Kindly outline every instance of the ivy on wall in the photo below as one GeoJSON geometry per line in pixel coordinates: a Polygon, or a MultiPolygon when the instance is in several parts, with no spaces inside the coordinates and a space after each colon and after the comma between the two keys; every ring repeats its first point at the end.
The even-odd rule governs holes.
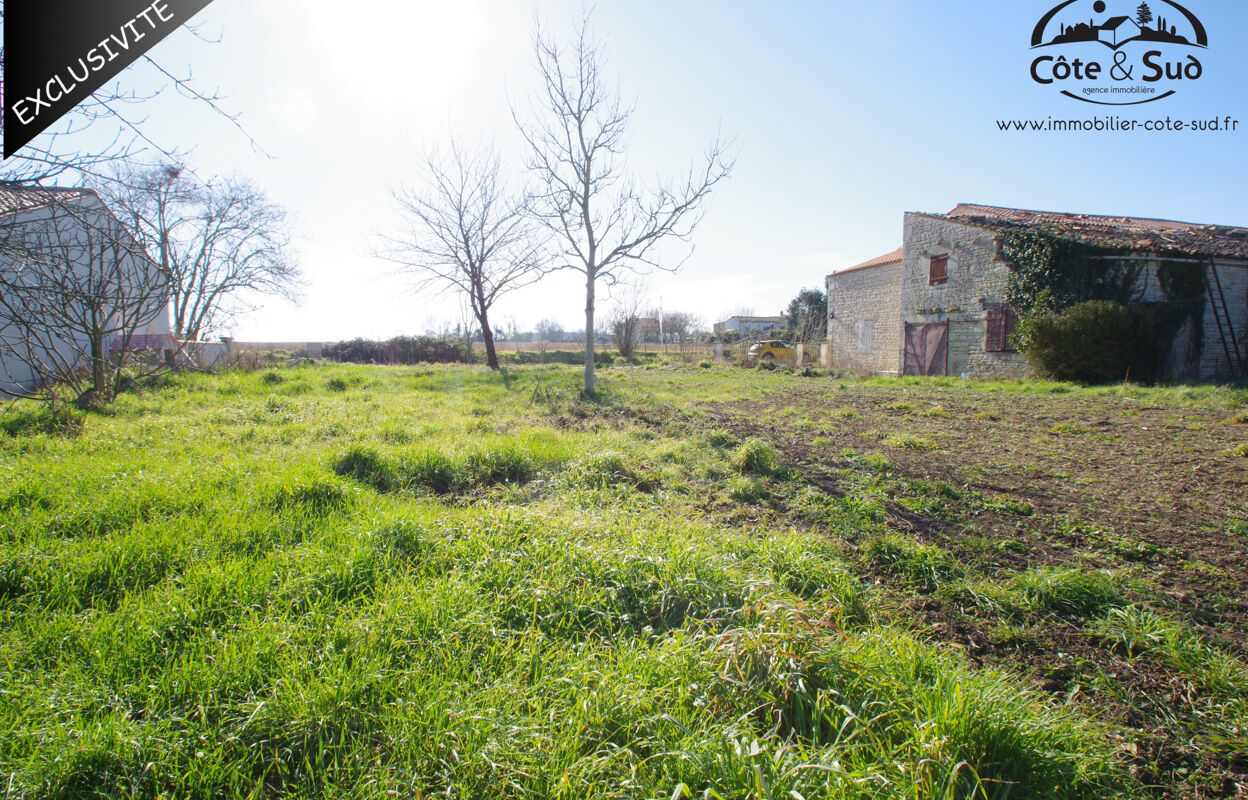
{"type": "MultiPolygon", "coordinates": [[[[1132,347],[1149,353],[1155,367],[1160,368],[1173,350],[1178,334],[1187,326],[1189,330],[1189,347],[1183,361],[1189,364],[1198,359],[1203,342],[1204,295],[1206,291],[1204,264],[1163,260],[1156,272],[1165,301],[1140,304],[1143,288],[1140,283],[1148,262],[1121,258],[1122,252],[1060,237],[1043,229],[1004,232],[1002,239],[1002,256],[1011,270],[1006,299],[1024,317],[1014,344],[1026,353],[1037,348],[1036,332],[1043,328],[1042,318],[1060,317],[1065,310],[1090,301],[1103,301],[1122,306],[1134,305],[1134,314],[1144,317],[1138,330],[1151,330],[1145,341],[1136,341],[1132,347]]],[[[1066,354],[1071,364],[1084,359],[1077,352],[1066,354]]]]}
{"type": "Polygon", "coordinates": [[[1125,305],[1138,298],[1137,286],[1142,269],[1142,262],[1130,262],[1115,258],[1115,251],[1059,237],[1043,230],[1028,230],[1007,232],[1002,238],[1002,254],[1011,271],[1007,298],[1011,306],[1023,312],[1044,310],[1060,311],[1074,304],[1090,300],[1104,300],[1125,305]]]}

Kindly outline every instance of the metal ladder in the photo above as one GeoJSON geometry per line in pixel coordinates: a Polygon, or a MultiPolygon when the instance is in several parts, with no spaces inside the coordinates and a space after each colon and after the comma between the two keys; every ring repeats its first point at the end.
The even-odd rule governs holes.
{"type": "Polygon", "coordinates": [[[1233,326],[1233,320],[1227,307],[1226,300],[1215,259],[1211,257],[1209,261],[1209,270],[1212,281],[1205,280],[1210,305],[1218,330],[1220,339],[1229,367],[1231,380],[1244,376],[1246,367],[1233,326]]]}

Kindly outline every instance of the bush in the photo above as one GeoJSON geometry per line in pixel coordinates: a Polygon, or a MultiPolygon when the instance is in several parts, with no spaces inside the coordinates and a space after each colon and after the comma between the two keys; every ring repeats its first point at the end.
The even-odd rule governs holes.
{"type": "Polygon", "coordinates": [[[1051,379],[1089,384],[1101,384],[1133,379],[1149,382],[1154,379],[1159,349],[1153,316],[1146,311],[1130,308],[1110,301],[1088,301],[1070,307],[1059,313],[1039,312],[1028,315],[1018,323],[1015,340],[1035,371],[1051,379]]]}
{"type": "Polygon", "coordinates": [[[384,341],[377,341],[360,338],[331,345],[324,349],[325,358],[336,361],[358,363],[401,364],[407,365],[419,363],[469,363],[471,359],[468,349],[461,340],[449,340],[428,336],[414,337],[400,336],[384,341]]]}

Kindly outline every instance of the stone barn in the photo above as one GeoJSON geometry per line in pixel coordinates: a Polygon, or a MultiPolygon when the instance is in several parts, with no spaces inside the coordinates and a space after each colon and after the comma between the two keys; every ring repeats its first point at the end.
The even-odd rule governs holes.
{"type": "Polygon", "coordinates": [[[1085,248],[1131,278],[1129,304],[1160,304],[1171,300],[1167,276],[1176,269],[1203,276],[1193,315],[1179,327],[1160,371],[1164,379],[1224,380],[1243,377],[1248,359],[1248,229],[1163,220],[1032,211],[962,203],[947,214],[909,212],[904,216],[902,248],[886,255],[826,276],[829,320],[825,365],[866,374],[947,375],[988,378],[1025,377],[1028,364],[1009,342],[1017,316],[1007,301],[1013,267],[1004,256],[1004,241],[1028,233],[1085,248]]]}

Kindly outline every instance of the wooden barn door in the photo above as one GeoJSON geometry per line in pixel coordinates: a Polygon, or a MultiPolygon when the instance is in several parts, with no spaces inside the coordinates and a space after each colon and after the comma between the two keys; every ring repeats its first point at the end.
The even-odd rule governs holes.
{"type": "Polygon", "coordinates": [[[943,323],[906,324],[905,332],[904,374],[911,375],[944,376],[947,372],[948,338],[948,322],[943,323]]]}

